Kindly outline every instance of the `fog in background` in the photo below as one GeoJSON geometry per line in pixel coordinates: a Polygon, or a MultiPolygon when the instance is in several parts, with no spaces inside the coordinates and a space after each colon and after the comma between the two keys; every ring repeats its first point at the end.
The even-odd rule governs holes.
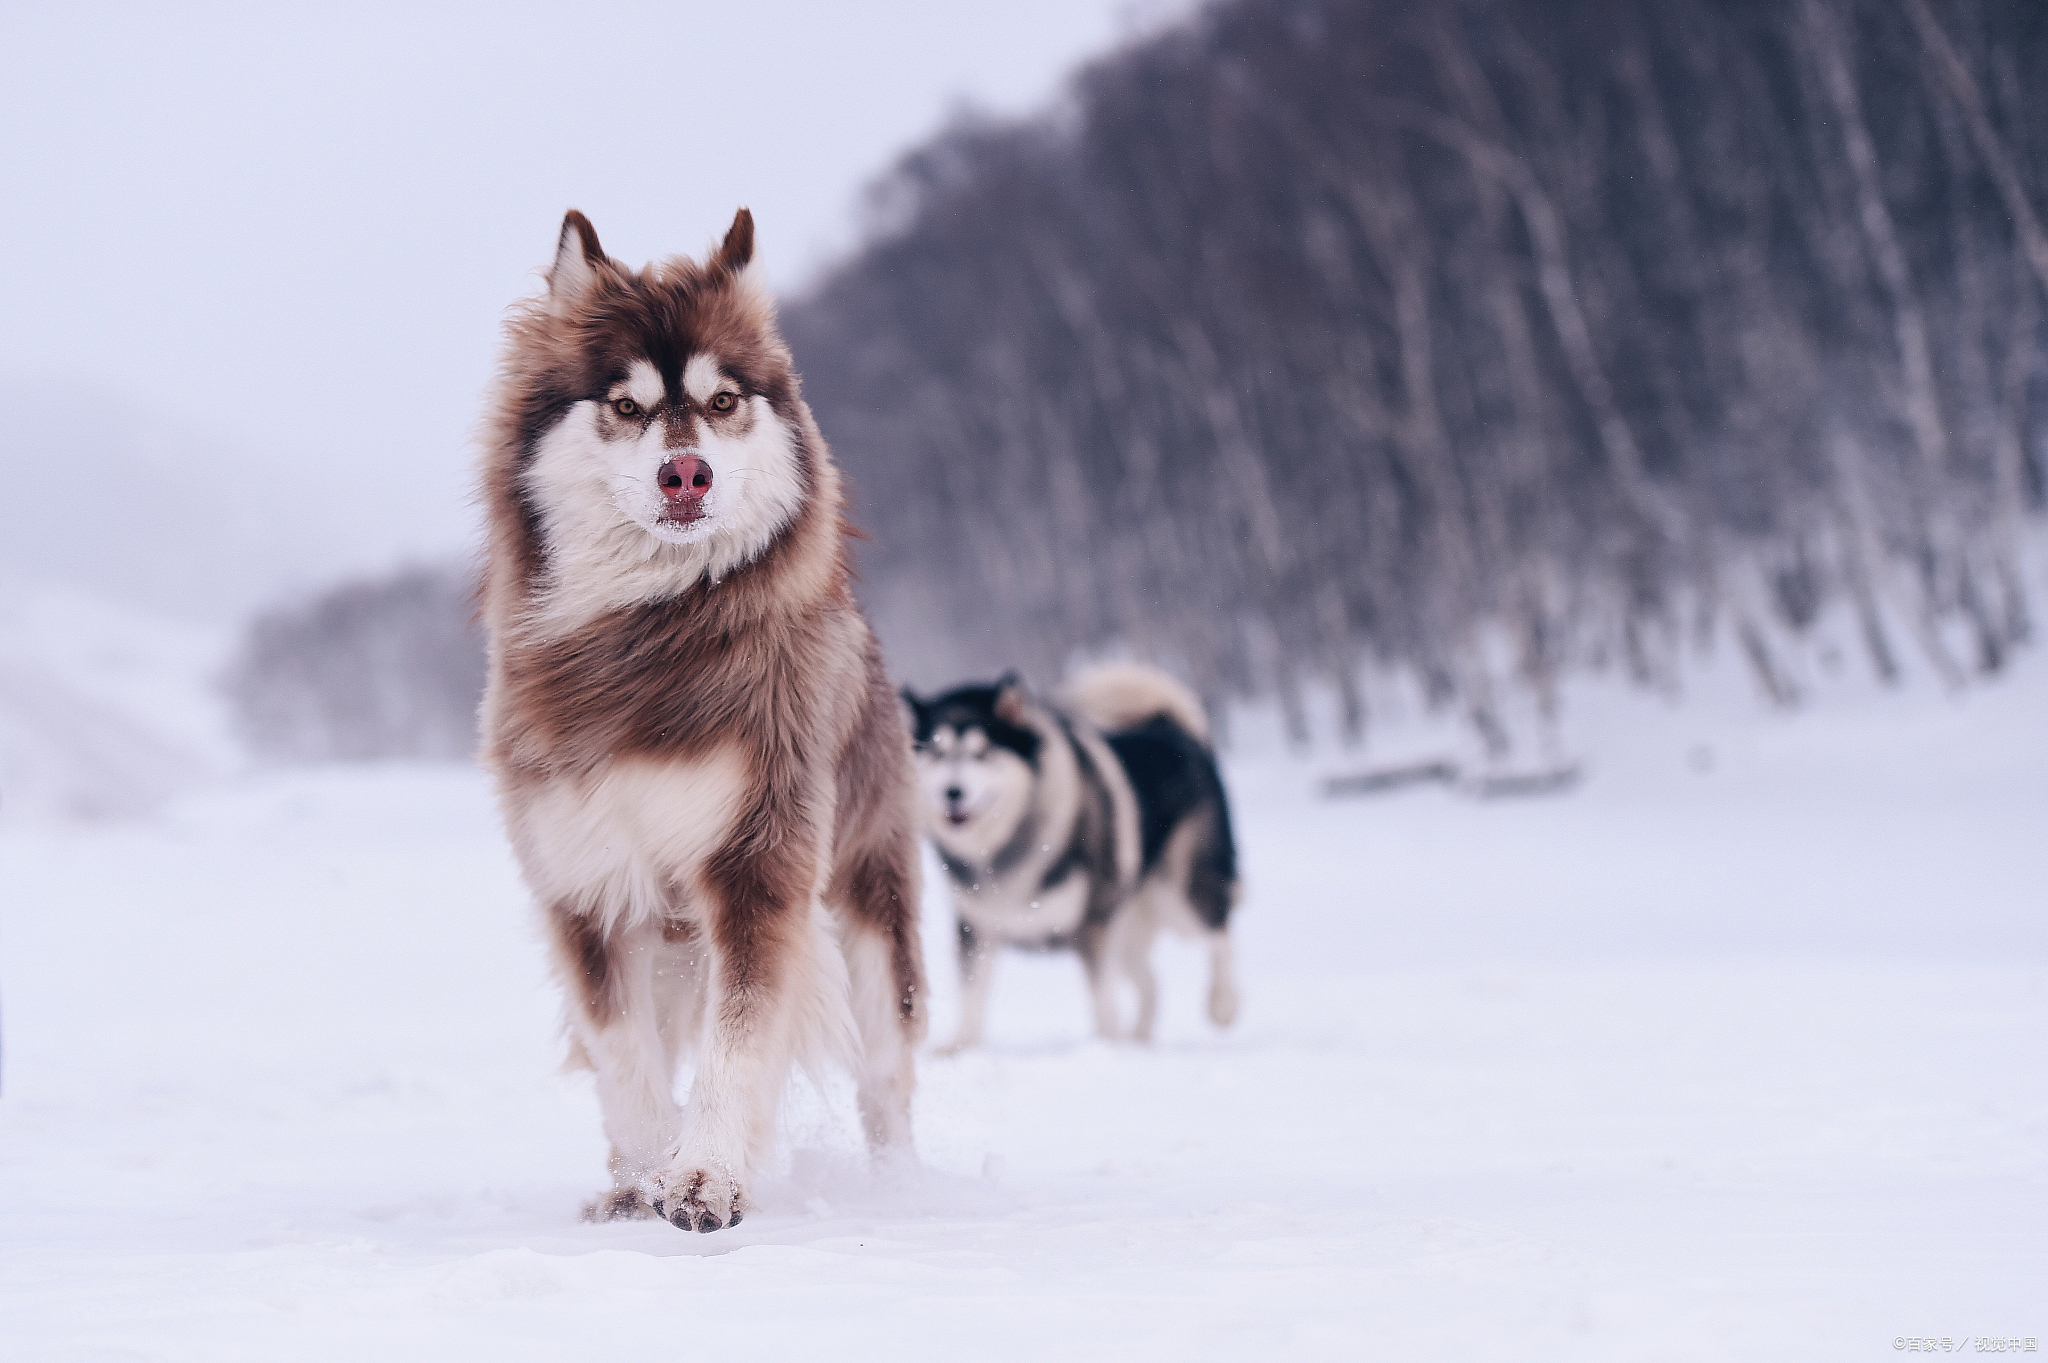
{"type": "Polygon", "coordinates": [[[217,622],[343,576],[459,557],[473,540],[468,442],[506,303],[534,289],[566,207],[590,213],[611,252],[631,262],[704,247],[745,203],[757,216],[762,267],[781,290],[797,288],[861,237],[864,185],[963,106],[1011,115],[1045,105],[1080,60],[1176,12],[1155,0],[1056,0],[1024,7],[903,2],[872,4],[357,5],[320,9],[217,5],[9,6],[0,40],[0,248],[8,280],[0,349],[0,569],[18,578],[72,583],[158,611],[217,622]]]}
{"type": "Polygon", "coordinates": [[[749,11],[742,43],[716,10],[405,14],[284,22],[261,14],[47,20],[9,48],[9,227],[22,319],[0,349],[0,435],[8,472],[0,569],[67,580],[145,608],[247,627],[228,680],[244,738],[281,757],[464,752],[478,650],[462,574],[473,529],[468,444],[506,301],[534,288],[564,205],[582,206],[625,261],[705,246],[749,203],[811,403],[849,476],[865,601],[898,674],[927,688],[1016,665],[1044,684],[1087,657],[1137,655],[1189,679],[1215,710],[1277,698],[1292,742],[1364,738],[1389,684],[1462,716],[1493,762],[1552,746],[1565,681],[1605,670],[1671,695],[1718,651],[1786,708],[1842,672],[1957,689],[2002,672],[2037,633],[2036,545],[2048,483],[2047,11],[2024,0],[1701,0],[1647,9],[1587,0],[1239,0],[1061,11],[749,11]]]}

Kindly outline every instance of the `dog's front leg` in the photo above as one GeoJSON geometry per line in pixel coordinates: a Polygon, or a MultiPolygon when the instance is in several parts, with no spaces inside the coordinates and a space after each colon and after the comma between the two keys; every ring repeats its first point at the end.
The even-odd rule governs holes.
{"type": "Polygon", "coordinates": [[[677,1227],[707,1232],[740,1223],[751,1172],[772,1141],[775,1116],[790,1074],[800,1032],[828,1027],[831,1015],[844,1019],[844,966],[824,958],[831,942],[811,911],[817,859],[807,830],[775,827],[772,813],[758,806],[739,818],[737,840],[713,856],[704,871],[710,914],[708,985],[704,1034],[693,1083],[683,1112],[681,1135],[655,1182],[656,1209],[677,1227]]]}
{"type": "Polygon", "coordinates": [[[981,933],[964,920],[957,920],[959,964],[961,976],[961,1018],[955,1039],[942,1050],[941,1054],[951,1055],[980,1045],[983,1039],[986,1011],[991,990],[995,959],[995,944],[987,934],[981,933]]]}
{"type": "Polygon", "coordinates": [[[585,1208],[586,1219],[603,1220],[647,1214],[642,1191],[646,1180],[660,1169],[680,1126],[680,1110],[674,1098],[673,1050],[664,1042],[654,973],[661,946],[659,929],[647,927],[608,932],[596,917],[559,905],[549,915],[561,968],[570,986],[569,1022],[574,1039],[594,1071],[604,1129],[611,1143],[612,1191],[585,1208]]]}
{"type": "Polygon", "coordinates": [[[1083,926],[1076,936],[1076,949],[1084,969],[1091,1001],[1096,1035],[1102,1040],[1117,1040],[1120,1034],[1106,939],[1108,934],[1100,924],[1090,923],[1083,926]]]}

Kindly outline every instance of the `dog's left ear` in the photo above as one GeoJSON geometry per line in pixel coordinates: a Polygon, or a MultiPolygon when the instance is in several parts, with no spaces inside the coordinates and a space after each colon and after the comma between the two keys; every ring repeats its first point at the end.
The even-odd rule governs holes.
{"type": "Polygon", "coordinates": [[[996,696],[992,708],[997,717],[1012,725],[1023,726],[1026,701],[1025,689],[1021,678],[1015,670],[1005,672],[996,682],[996,696]]]}
{"type": "Polygon", "coordinates": [[[741,207],[737,211],[734,219],[722,243],[709,264],[712,269],[728,273],[736,273],[747,266],[752,259],[754,248],[754,222],[749,208],[741,207]]]}

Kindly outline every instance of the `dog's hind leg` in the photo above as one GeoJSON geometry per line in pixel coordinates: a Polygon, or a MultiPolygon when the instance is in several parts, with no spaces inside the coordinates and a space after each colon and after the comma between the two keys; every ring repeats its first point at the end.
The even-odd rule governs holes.
{"type": "Polygon", "coordinates": [[[1238,1015],[1240,1003],[1235,977],[1233,945],[1226,917],[1230,907],[1227,902],[1202,904],[1174,894],[1164,915],[1168,924],[1177,932],[1195,936],[1206,944],[1210,958],[1211,976],[1207,1002],[1207,1014],[1217,1026],[1230,1026],[1238,1015]]]}
{"type": "Polygon", "coordinates": [[[604,1128],[611,1145],[612,1191],[584,1209],[589,1220],[646,1215],[645,1181],[658,1171],[680,1125],[680,1110],[674,1098],[674,1050],[663,1032],[661,989],[656,980],[657,962],[664,956],[658,928],[646,927],[608,933],[594,917],[558,905],[548,915],[560,968],[570,988],[569,1020],[573,1043],[594,1072],[604,1128]]]}
{"type": "Polygon", "coordinates": [[[1169,848],[1178,911],[1168,915],[1181,930],[1191,930],[1207,941],[1211,960],[1211,979],[1207,1011],[1214,1024],[1228,1027],[1238,1015],[1239,1007],[1229,923],[1243,891],[1235,870],[1235,854],[1218,784],[1216,806],[1204,817],[1191,818],[1175,833],[1169,848]]]}
{"type": "Polygon", "coordinates": [[[1212,976],[1208,1000],[1208,1012],[1212,1021],[1220,1026],[1229,1026],[1235,1021],[1239,1008],[1239,998],[1234,977],[1233,949],[1227,926],[1206,932],[1210,951],[1212,976]]]}
{"type": "Polygon", "coordinates": [[[1110,954],[1123,974],[1131,980],[1137,994],[1137,1016],[1129,1036],[1139,1042],[1151,1042],[1156,1019],[1158,998],[1157,980],[1150,959],[1157,932],[1157,917],[1149,890],[1142,890],[1128,902],[1112,922],[1109,934],[1110,954]]]}

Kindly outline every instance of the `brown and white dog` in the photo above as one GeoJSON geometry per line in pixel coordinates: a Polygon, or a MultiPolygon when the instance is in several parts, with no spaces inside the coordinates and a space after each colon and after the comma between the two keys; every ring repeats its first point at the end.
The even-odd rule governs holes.
{"type": "Polygon", "coordinates": [[[490,679],[482,713],[484,760],[497,779],[508,835],[545,916],[566,993],[573,1059],[592,1067],[611,1150],[612,1189],[588,1209],[596,1217],[654,1214],[704,1232],[737,1223],[771,1143],[780,1099],[795,1064],[843,1057],[854,1071],[865,1134],[877,1150],[908,1150],[914,1050],[925,1032],[913,778],[908,735],[874,640],[852,597],[839,478],[803,398],[769,298],[751,271],[753,220],[745,208],[702,265],[680,256],[634,271],[607,256],[583,214],[567,214],[543,297],[515,308],[483,441],[480,487],[490,529],[483,609],[491,637],[490,679]],[[673,1096],[679,1061],[693,1048],[698,1060],[685,1104],[673,1096]]]}

